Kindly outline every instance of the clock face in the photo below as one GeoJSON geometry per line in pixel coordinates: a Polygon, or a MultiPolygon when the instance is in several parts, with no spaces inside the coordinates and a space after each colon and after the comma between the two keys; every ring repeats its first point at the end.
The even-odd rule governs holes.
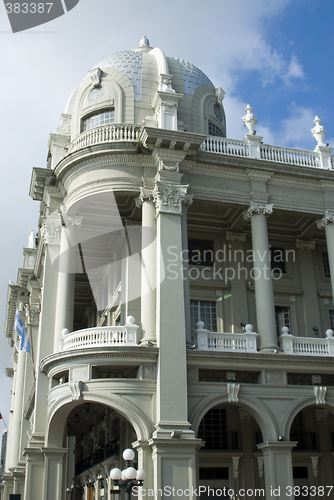
{"type": "Polygon", "coordinates": [[[223,120],[223,116],[220,106],[219,107],[216,103],[214,106],[214,111],[215,115],[220,122],[224,121],[223,120]]]}
{"type": "Polygon", "coordinates": [[[106,90],[102,87],[98,88],[94,88],[89,94],[88,97],[88,101],[92,103],[93,103],[99,100],[104,96],[105,91],[106,90]]]}

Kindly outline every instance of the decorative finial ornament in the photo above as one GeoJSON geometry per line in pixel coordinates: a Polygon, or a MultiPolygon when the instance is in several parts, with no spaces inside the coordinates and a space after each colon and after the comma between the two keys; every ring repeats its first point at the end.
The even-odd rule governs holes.
{"type": "Polygon", "coordinates": [[[256,130],[254,130],[255,125],[259,122],[258,121],[253,113],[252,114],[253,109],[248,103],[245,109],[246,113],[247,114],[243,117],[242,118],[243,123],[244,121],[244,126],[248,129],[248,133],[246,133],[250,135],[254,135],[256,134],[256,130]]]}
{"type": "Polygon", "coordinates": [[[321,119],[317,116],[316,116],[313,122],[315,126],[311,131],[313,135],[313,136],[317,141],[318,142],[317,146],[327,146],[324,142],[324,138],[326,134],[326,132],[324,128],[320,123],[321,123],[321,119]]]}
{"type": "Polygon", "coordinates": [[[149,40],[148,40],[146,36],[143,36],[140,41],[139,44],[139,46],[150,46],[149,40]]]}

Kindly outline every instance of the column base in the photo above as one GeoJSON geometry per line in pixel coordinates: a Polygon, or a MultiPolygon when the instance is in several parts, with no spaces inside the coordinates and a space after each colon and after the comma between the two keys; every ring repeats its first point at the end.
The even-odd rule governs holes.
{"type": "Polygon", "coordinates": [[[261,354],[265,354],[269,353],[274,354],[280,353],[281,351],[280,347],[277,345],[268,345],[270,346],[266,346],[260,347],[259,352],[261,354]]]}
{"type": "Polygon", "coordinates": [[[150,339],[142,339],[140,342],[140,346],[147,347],[155,347],[157,344],[156,339],[151,338],[153,339],[148,338],[150,339]]]}

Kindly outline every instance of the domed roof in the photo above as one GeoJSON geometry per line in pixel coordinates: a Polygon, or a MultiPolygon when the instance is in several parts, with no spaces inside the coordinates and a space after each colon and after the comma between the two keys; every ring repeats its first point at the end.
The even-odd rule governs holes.
{"type": "Polygon", "coordinates": [[[216,90],[210,79],[196,66],[182,59],[167,57],[161,49],[151,47],[148,39],[144,37],[139,41],[139,46],[131,50],[122,50],[106,56],[95,64],[87,74],[67,103],[65,114],[71,115],[71,136],[77,137],[87,125],[85,121],[93,119],[93,126],[105,119],[111,120],[115,123],[123,123],[141,125],[197,133],[226,136],[225,116],[222,101],[224,93],[220,88],[216,90]],[[112,113],[106,119],[104,113],[112,113]]]}
{"type": "MultiPolygon", "coordinates": [[[[95,64],[92,69],[107,67],[116,68],[126,74],[130,80],[134,88],[135,98],[138,102],[141,98],[143,65],[143,53],[147,53],[147,49],[152,50],[146,37],[143,37],[140,42],[140,46],[133,50],[125,50],[114,53],[105,57],[95,64]]],[[[205,83],[207,83],[213,86],[213,84],[209,78],[196,66],[182,59],[172,58],[166,57],[167,61],[176,61],[182,73],[184,82],[184,93],[187,94],[192,95],[196,89],[196,88],[205,83]]]]}

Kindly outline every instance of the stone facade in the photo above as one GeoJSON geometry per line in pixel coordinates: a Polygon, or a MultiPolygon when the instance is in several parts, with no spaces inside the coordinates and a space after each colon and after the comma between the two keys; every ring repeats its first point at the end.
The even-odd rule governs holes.
{"type": "Polygon", "coordinates": [[[165,497],[158,491],[174,487],[179,498],[196,498],[199,486],[205,499],[209,486],[241,499],[244,490],[263,492],[268,500],[274,488],[281,498],[291,498],[290,487],[303,487],[309,490],[333,485],[334,410],[333,339],[334,241],[334,179],[332,150],[323,142],[324,130],[317,117],[312,131],[318,144],[314,152],[266,145],[253,129],[257,121],[248,104],[243,120],[248,131],[243,141],[227,140],[222,88],[215,89],[208,77],[188,62],[167,58],[161,50],[151,48],[145,38],[137,49],[105,57],[91,70],[71,97],[56,134],[50,134],[48,168],[34,168],[29,194],[42,205],[36,244],[31,236],[16,283],[9,285],[5,332],[13,348],[13,367],[6,372],[13,377],[12,410],[9,424],[3,499],[19,493],[24,500],[78,500],[118,498],[109,474],[113,467],[125,468],[121,450],[133,446],[138,467],[147,470],[144,491],[154,490],[156,499],[165,497]],[[17,307],[33,347],[31,355],[19,350],[19,339],[13,324],[17,307]]]}

